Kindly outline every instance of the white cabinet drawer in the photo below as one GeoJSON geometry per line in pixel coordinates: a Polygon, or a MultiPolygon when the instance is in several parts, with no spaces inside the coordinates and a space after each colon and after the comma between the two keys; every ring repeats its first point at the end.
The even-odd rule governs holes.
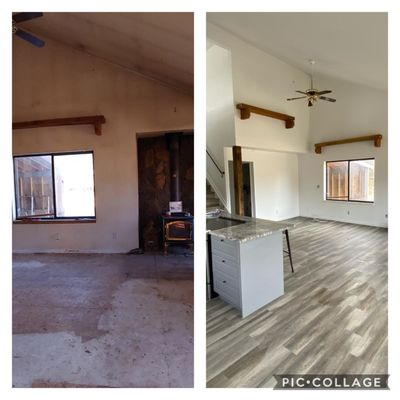
{"type": "Polygon", "coordinates": [[[213,276],[214,280],[214,288],[217,293],[222,294],[226,294],[230,296],[238,302],[236,303],[240,302],[240,289],[239,281],[238,277],[232,276],[221,271],[217,269],[212,272],[214,272],[213,276]]]}
{"type": "Polygon", "coordinates": [[[225,254],[228,256],[233,257],[233,259],[237,259],[238,255],[238,242],[217,237],[213,236],[211,236],[212,244],[212,248],[213,252],[216,251],[220,253],[225,254]]]}
{"type": "Polygon", "coordinates": [[[224,252],[218,249],[213,249],[213,255],[218,256],[219,258],[229,262],[232,264],[235,264],[239,266],[239,259],[238,254],[236,251],[236,249],[231,250],[228,254],[228,252],[224,252]]]}
{"type": "Polygon", "coordinates": [[[221,300],[222,300],[230,304],[234,307],[240,310],[241,308],[241,302],[240,298],[236,296],[232,296],[232,294],[222,288],[218,288],[218,291],[216,290],[221,300]]]}
{"type": "Polygon", "coordinates": [[[218,253],[214,253],[212,257],[212,260],[213,270],[222,272],[238,279],[240,274],[240,267],[238,263],[237,262],[225,257],[221,257],[218,253]]]}

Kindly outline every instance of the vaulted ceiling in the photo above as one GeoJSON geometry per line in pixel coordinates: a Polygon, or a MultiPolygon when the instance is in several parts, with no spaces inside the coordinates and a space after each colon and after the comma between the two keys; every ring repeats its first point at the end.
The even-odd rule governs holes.
{"type": "Polygon", "coordinates": [[[258,48],[297,67],[305,72],[310,73],[309,59],[316,59],[315,72],[324,75],[381,89],[387,90],[388,49],[387,13],[318,13],[207,13],[207,20],[243,39],[258,48]]]}
{"type": "Polygon", "coordinates": [[[21,23],[20,27],[42,38],[50,38],[74,48],[118,65],[189,93],[193,93],[194,80],[193,33],[193,13],[58,13],[44,13],[43,17],[21,23]]]}

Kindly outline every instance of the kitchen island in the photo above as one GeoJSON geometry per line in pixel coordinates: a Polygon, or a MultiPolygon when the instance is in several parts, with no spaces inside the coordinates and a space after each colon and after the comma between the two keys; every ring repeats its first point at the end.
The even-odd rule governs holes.
{"type": "Polygon", "coordinates": [[[283,247],[282,232],[294,226],[289,224],[222,213],[218,218],[207,218],[207,225],[209,245],[208,259],[210,280],[213,290],[225,301],[232,305],[240,311],[243,318],[276,299],[284,294],[283,247]]]}

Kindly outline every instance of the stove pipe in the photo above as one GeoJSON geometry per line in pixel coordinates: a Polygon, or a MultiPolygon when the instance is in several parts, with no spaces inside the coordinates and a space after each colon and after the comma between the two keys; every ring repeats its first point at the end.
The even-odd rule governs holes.
{"type": "Polygon", "coordinates": [[[180,201],[180,142],[181,132],[173,132],[171,133],[167,133],[166,136],[169,150],[170,166],[170,201],[180,201]]]}

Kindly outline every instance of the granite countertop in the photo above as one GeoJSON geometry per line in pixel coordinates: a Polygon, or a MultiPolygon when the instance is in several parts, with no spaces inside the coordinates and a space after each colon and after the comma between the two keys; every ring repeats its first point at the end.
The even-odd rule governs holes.
{"type": "Polygon", "coordinates": [[[244,223],[214,230],[207,230],[208,233],[214,236],[230,240],[237,240],[241,242],[244,242],[267,236],[277,231],[283,231],[294,227],[294,224],[276,222],[268,220],[247,217],[235,215],[224,212],[222,212],[220,216],[225,218],[244,221],[244,223]]]}

